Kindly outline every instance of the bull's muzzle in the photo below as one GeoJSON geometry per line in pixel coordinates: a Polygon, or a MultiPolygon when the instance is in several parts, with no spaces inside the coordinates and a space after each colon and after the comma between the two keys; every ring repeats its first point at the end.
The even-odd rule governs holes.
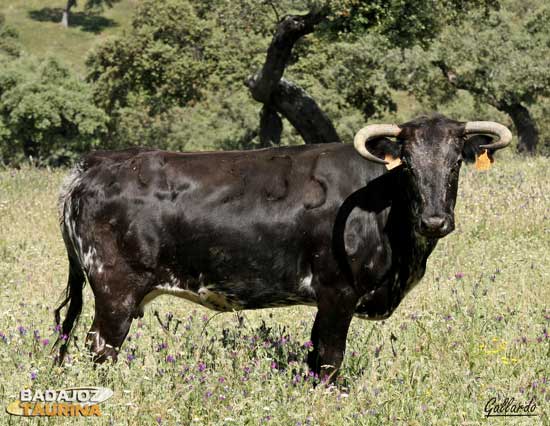
{"type": "Polygon", "coordinates": [[[419,233],[427,237],[434,238],[441,238],[451,233],[454,229],[454,222],[449,215],[445,215],[441,216],[422,216],[420,220],[419,227],[419,233]]]}

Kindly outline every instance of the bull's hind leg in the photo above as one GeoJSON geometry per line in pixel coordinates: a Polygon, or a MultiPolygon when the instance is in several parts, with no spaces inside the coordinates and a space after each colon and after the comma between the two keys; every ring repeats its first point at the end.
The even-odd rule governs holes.
{"type": "Polygon", "coordinates": [[[357,299],[354,294],[353,290],[347,291],[336,288],[325,288],[321,293],[322,295],[318,301],[318,310],[313,327],[312,332],[311,339],[313,343],[313,351],[308,354],[308,364],[310,369],[319,375],[322,380],[328,380],[333,381],[336,377],[344,357],[347,335],[350,324],[353,317],[355,306],[357,299]]]}
{"type": "Polygon", "coordinates": [[[139,274],[132,271],[127,267],[119,264],[116,268],[105,270],[89,278],[95,297],[95,314],[93,323],[86,340],[93,355],[94,361],[100,363],[110,358],[116,362],[118,353],[129,331],[133,318],[137,317],[137,313],[139,309],[139,303],[142,299],[147,287],[148,279],[148,273],[139,274]]]}

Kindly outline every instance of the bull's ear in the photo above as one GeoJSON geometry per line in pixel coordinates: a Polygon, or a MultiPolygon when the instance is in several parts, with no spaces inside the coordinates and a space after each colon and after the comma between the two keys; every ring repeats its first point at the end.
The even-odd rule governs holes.
{"type": "Polygon", "coordinates": [[[476,156],[475,166],[476,170],[483,171],[490,169],[492,164],[494,161],[494,159],[488,155],[487,150],[483,150],[483,151],[480,155],[476,156]]]}
{"type": "Polygon", "coordinates": [[[389,171],[401,164],[401,144],[394,142],[387,138],[383,137],[381,138],[375,138],[367,142],[367,148],[370,152],[378,157],[387,161],[386,167],[389,171]]]}
{"type": "Polygon", "coordinates": [[[485,135],[474,135],[465,141],[462,153],[463,158],[466,163],[475,163],[475,168],[481,171],[489,169],[494,161],[493,154],[495,150],[486,150],[480,146],[492,143],[492,137],[485,135]]]}

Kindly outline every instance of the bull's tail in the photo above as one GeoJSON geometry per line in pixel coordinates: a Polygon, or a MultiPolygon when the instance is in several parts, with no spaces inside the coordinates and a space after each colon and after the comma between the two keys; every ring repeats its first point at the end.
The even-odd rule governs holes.
{"type": "Polygon", "coordinates": [[[55,347],[59,346],[59,355],[57,360],[60,366],[62,364],[66,355],[71,335],[81,313],[83,304],[83,289],[85,282],[85,278],[84,273],[78,261],[69,256],[69,272],[68,283],[65,292],[65,298],[54,312],[55,317],[56,329],[60,332],[54,346],[55,347]],[[62,324],[60,317],[61,309],[67,305],[69,303],[65,318],[62,324]]]}
{"type": "Polygon", "coordinates": [[[69,263],[69,271],[68,282],[65,292],[63,301],[54,312],[55,318],[56,328],[59,333],[58,337],[54,345],[54,349],[59,346],[59,355],[57,359],[60,366],[63,363],[68,347],[72,332],[77,322],[82,310],[83,302],[83,288],[85,284],[85,276],[79,256],[78,251],[74,237],[74,215],[78,207],[73,205],[72,200],[73,191],[79,184],[82,171],[80,163],[74,168],[66,179],[61,188],[59,199],[59,215],[61,230],[67,251],[69,263]],[[62,324],[60,318],[61,310],[69,303],[65,318],[62,324]]]}

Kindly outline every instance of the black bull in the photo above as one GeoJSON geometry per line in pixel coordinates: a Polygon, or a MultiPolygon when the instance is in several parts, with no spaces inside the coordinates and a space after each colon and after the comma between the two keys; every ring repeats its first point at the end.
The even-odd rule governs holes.
{"type": "MultiPolygon", "coordinates": [[[[438,239],[452,231],[461,154],[465,147],[466,124],[439,117],[418,119],[397,127],[397,152],[403,163],[389,172],[384,165],[365,160],[351,144],[324,144],[234,152],[204,153],[177,153],[140,149],[111,152],[95,152],[85,156],[69,177],[61,193],[61,225],[70,263],[67,297],[55,313],[58,325],[60,308],[71,302],[61,330],[65,337],[59,354],[62,362],[73,327],[82,307],[82,287],[87,276],[95,297],[95,317],[87,338],[97,362],[116,355],[128,332],[133,318],[143,315],[143,305],[160,294],[172,294],[221,312],[303,304],[318,307],[312,331],[313,350],[308,357],[309,368],[318,373],[334,375],[342,362],[348,329],[353,316],[371,319],[389,318],[407,292],[424,276],[426,262],[438,239]]],[[[370,155],[385,156],[379,133],[364,140],[370,155]]]]}

